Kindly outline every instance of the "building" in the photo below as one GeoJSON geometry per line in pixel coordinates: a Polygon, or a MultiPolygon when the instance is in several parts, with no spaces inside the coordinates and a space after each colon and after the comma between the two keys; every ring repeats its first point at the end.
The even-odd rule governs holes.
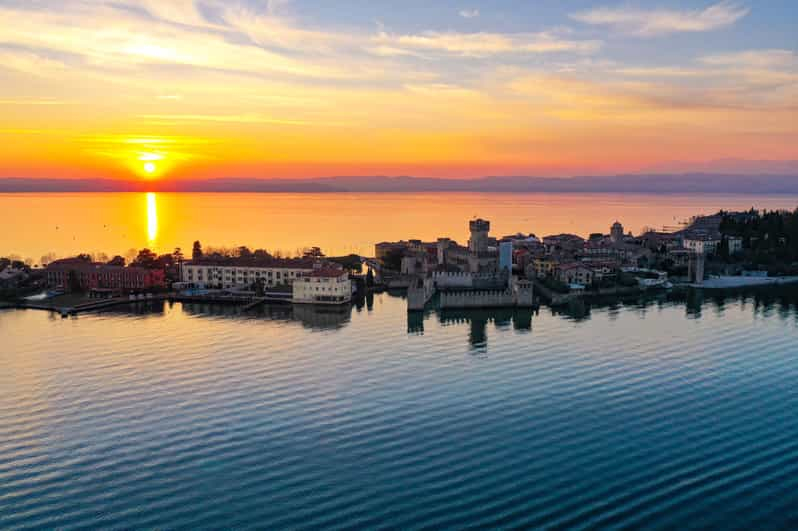
{"type": "Polygon", "coordinates": [[[570,234],[561,234],[543,237],[543,243],[546,254],[568,253],[572,253],[580,251],[584,248],[585,241],[581,236],[570,234]]]}
{"type": "Polygon", "coordinates": [[[24,269],[20,269],[9,266],[0,271],[0,289],[11,289],[19,287],[19,285],[27,279],[29,275],[24,269]]]}
{"type": "Polygon", "coordinates": [[[553,276],[560,264],[558,260],[550,258],[539,258],[534,260],[533,259],[531,266],[534,272],[534,276],[541,278],[545,278],[553,276]]]}
{"type": "Polygon", "coordinates": [[[610,238],[612,242],[616,244],[624,242],[624,229],[621,223],[617,221],[612,225],[610,232],[610,238]]]}
{"type": "Polygon", "coordinates": [[[503,271],[512,272],[513,262],[513,241],[502,241],[499,245],[499,271],[503,271]]]}
{"type": "Polygon", "coordinates": [[[149,269],[138,267],[125,267],[92,262],[78,258],[57,260],[50,263],[45,270],[48,287],[70,291],[77,288],[84,291],[95,290],[134,291],[166,288],[165,273],[163,269],[149,269]]]}
{"type": "Polygon", "coordinates": [[[422,253],[411,253],[411,254],[404,256],[401,261],[401,273],[404,275],[425,275],[430,268],[430,264],[427,255],[422,253]]]}
{"type": "Polygon", "coordinates": [[[683,244],[684,248],[696,254],[705,255],[710,255],[715,254],[721,241],[719,237],[708,234],[698,234],[694,233],[684,237],[683,244]]]}
{"type": "MultiPolygon", "coordinates": [[[[378,243],[375,247],[375,255],[381,262],[405,276],[424,275],[432,271],[457,271],[482,275],[499,273],[499,245],[496,239],[489,236],[490,222],[481,218],[469,221],[470,238],[467,246],[460,245],[452,239],[443,237],[434,242],[425,242],[417,240],[378,243]]],[[[505,254],[505,258],[512,269],[512,243],[510,242],[509,255],[505,254]]]]}
{"type": "Polygon", "coordinates": [[[739,254],[743,252],[743,238],[736,236],[729,236],[727,238],[729,254],[732,255],[739,254]]]}
{"type": "Polygon", "coordinates": [[[347,303],[351,301],[352,293],[352,287],[348,272],[341,268],[327,267],[318,267],[312,271],[297,278],[292,282],[292,302],[303,304],[325,304],[330,305],[347,303]]]}
{"type": "Polygon", "coordinates": [[[397,242],[383,242],[375,244],[375,256],[378,260],[383,261],[390,255],[394,253],[402,253],[410,247],[410,242],[404,241],[397,242]]]}
{"type": "Polygon", "coordinates": [[[561,264],[557,270],[557,279],[566,284],[575,284],[588,285],[593,283],[595,273],[593,269],[580,263],[561,264]]]}
{"type": "Polygon", "coordinates": [[[220,259],[206,258],[184,262],[181,269],[181,282],[189,283],[205,288],[227,289],[249,287],[260,282],[266,287],[290,284],[296,279],[313,272],[315,262],[311,259],[292,259],[256,258],[224,258],[220,259]]]}
{"type": "Polygon", "coordinates": [[[469,251],[473,254],[488,253],[489,241],[490,221],[481,219],[470,220],[469,226],[470,232],[469,246],[468,244],[469,251]]]}
{"type": "Polygon", "coordinates": [[[591,260],[606,260],[613,259],[627,264],[638,265],[641,259],[650,257],[652,253],[647,247],[626,242],[614,243],[612,240],[593,240],[585,242],[584,247],[580,255],[591,260]]]}

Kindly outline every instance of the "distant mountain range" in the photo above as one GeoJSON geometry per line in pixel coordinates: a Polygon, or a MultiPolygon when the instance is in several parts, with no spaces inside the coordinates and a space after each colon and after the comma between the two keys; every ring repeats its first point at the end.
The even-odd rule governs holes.
{"type": "Polygon", "coordinates": [[[693,173],[689,174],[672,174],[589,176],[564,178],[516,177],[487,177],[475,179],[448,179],[374,176],[370,177],[335,177],[311,179],[234,179],[139,181],[125,181],[105,179],[38,179],[6,178],[0,179],[0,193],[97,192],[270,192],[297,193],[369,192],[390,193],[427,192],[604,193],[673,193],[784,194],[798,194],[798,173],[787,175],[730,175],[693,173]]]}

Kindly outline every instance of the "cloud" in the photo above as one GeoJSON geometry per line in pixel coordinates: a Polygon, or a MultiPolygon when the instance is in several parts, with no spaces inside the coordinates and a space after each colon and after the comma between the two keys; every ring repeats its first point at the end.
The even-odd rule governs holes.
{"type": "Polygon", "coordinates": [[[472,18],[476,18],[480,16],[480,11],[477,9],[464,9],[460,11],[459,10],[459,15],[464,18],[470,19],[472,18]]]}
{"type": "Polygon", "coordinates": [[[222,115],[200,114],[147,114],[140,117],[151,120],[161,120],[179,123],[180,122],[219,122],[223,123],[256,124],[292,125],[297,126],[309,125],[308,123],[300,120],[288,120],[280,119],[254,114],[222,115]]]}
{"type": "Polygon", "coordinates": [[[0,99],[0,105],[42,105],[46,106],[51,105],[68,105],[72,104],[72,102],[54,99],[0,99]]]}
{"type": "Polygon", "coordinates": [[[704,56],[700,58],[701,62],[709,65],[722,66],[742,67],[767,68],[789,67],[798,65],[798,55],[794,52],[790,50],[774,49],[766,50],[752,50],[704,56]]]}
{"type": "Polygon", "coordinates": [[[601,47],[602,42],[593,40],[565,40],[548,33],[517,33],[511,34],[479,32],[475,33],[443,32],[429,31],[417,34],[395,35],[382,31],[375,38],[378,48],[384,52],[389,51],[394,54],[413,54],[417,52],[435,52],[470,57],[483,57],[501,54],[521,53],[532,54],[567,52],[586,54],[593,53],[601,47]]]}
{"type": "Polygon", "coordinates": [[[736,3],[725,0],[702,9],[692,10],[681,10],[659,9],[648,10],[630,7],[600,7],[571,14],[570,17],[585,24],[607,26],[621,32],[643,37],[648,37],[683,32],[704,32],[724,28],[732,25],[749,13],[749,9],[736,3]]]}
{"type": "Polygon", "coordinates": [[[298,30],[282,19],[259,17],[244,17],[245,11],[230,7],[219,14],[225,21],[224,25],[207,23],[191,1],[161,2],[146,0],[134,10],[100,4],[78,4],[71,10],[25,10],[0,7],[0,17],[4,22],[2,33],[3,44],[0,48],[1,68],[8,68],[36,75],[55,73],[70,74],[65,61],[84,71],[117,73],[161,65],[190,68],[195,72],[201,69],[259,76],[280,74],[292,77],[335,79],[363,78],[370,76],[360,64],[344,68],[338,59],[317,52],[325,42],[335,42],[336,34],[298,30]],[[309,52],[304,57],[298,57],[283,50],[301,48],[309,52]]]}

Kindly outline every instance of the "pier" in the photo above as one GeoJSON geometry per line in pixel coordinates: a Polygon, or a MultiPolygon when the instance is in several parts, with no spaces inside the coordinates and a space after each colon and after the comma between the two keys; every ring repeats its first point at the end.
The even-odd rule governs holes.
{"type": "Polygon", "coordinates": [[[82,303],[70,305],[61,305],[44,301],[21,301],[11,306],[20,309],[30,309],[56,312],[62,315],[74,315],[102,310],[125,305],[163,301],[170,302],[243,305],[243,310],[248,311],[266,303],[291,303],[290,294],[279,293],[267,294],[261,297],[255,297],[247,295],[207,294],[194,294],[167,293],[136,296],[119,297],[97,300],[92,300],[82,303]]]}

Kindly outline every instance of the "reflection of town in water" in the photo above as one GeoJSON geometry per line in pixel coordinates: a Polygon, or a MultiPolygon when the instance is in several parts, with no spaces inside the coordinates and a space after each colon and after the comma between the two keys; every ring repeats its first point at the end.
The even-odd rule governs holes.
{"type": "MultiPolygon", "coordinates": [[[[617,299],[576,300],[567,305],[555,307],[544,306],[539,309],[504,308],[488,309],[442,309],[433,303],[423,312],[408,312],[406,319],[408,336],[434,333],[428,323],[433,322],[438,326],[462,328],[472,350],[486,352],[488,348],[488,332],[491,327],[499,332],[508,331],[534,336],[534,320],[542,312],[576,322],[589,322],[593,312],[603,312],[611,316],[630,310],[644,313],[670,307],[683,307],[687,319],[700,319],[705,313],[722,314],[728,305],[737,304],[756,315],[775,316],[798,323],[798,286],[781,286],[777,288],[760,288],[730,292],[718,290],[691,290],[617,299]]],[[[326,306],[295,304],[270,304],[246,311],[240,306],[198,303],[172,303],[161,301],[142,302],[107,310],[103,313],[146,315],[164,313],[176,304],[180,305],[181,311],[189,316],[292,323],[296,323],[309,330],[322,331],[339,331],[352,323],[353,315],[386,311],[390,312],[404,307],[405,294],[401,292],[387,292],[379,294],[370,293],[354,298],[351,305],[337,306],[326,306]],[[374,301],[381,297],[386,301],[399,303],[384,309],[374,301]]]]}

